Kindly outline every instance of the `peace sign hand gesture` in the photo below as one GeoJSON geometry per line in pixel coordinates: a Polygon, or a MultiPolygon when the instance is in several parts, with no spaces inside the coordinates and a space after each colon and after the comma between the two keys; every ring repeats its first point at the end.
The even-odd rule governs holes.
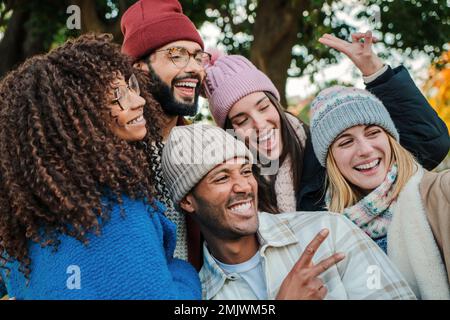
{"type": "Polygon", "coordinates": [[[344,253],[337,253],[326,259],[325,259],[314,265],[312,259],[320,246],[327,237],[330,232],[326,229],[322,229],[309,244],[299,259],[284,280],[277,295],[276,299],[283,300],[323,300],[328,292],[323,282],[318,276],[345,258],[344,253]]]}
{"type": "Polygon", "coordinates": [[[327,46],[335,49],[349,57],[358,69],[362,72],[363,76],[368,76],[374,73],[383,67],[383,61],[372,51],[372,43],[377,42],[377,38],[373,37],[371,31],[367,31],[366,33],[355,33],[351,35],[352,39],[352,42],[345,41],[329,34],[325,34],[317,41],[327,46]],[[364,42],[360,42],[363,38],[364,42]]]}

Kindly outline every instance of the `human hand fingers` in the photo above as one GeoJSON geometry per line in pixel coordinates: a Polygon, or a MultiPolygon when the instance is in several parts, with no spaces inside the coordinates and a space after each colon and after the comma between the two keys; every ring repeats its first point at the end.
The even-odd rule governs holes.
{"type": "Polygon", "coordinates": [[[310,299],[318,300],[322,300],[325,296],[327,292],[328,292],[325,284],[320,278],[316,277],[309,282],[308,286],[310,291],[309,295],[310,299]]]}
{"type": "MultiPolygon", "coordinates": [[[[358,42],[366,36],[366,33],[353,33],[352,35],[351,33],[352,41],[354,42],[358,42]]],[[[379,39],[376,37],[372,35],[372,42],[374,43],[379,42],[379,39]]]]}
{"type": "Polygon", "coordinates": [[[347,54],[347,49],[350,44],[350,43],[346,41],[329,34],[324,34],[318,41],[322,44],[335,49],[346,54],[347,54]]]}
{"type": "Polygon", "coordinates": [[[335,254],[334,254],[328,258],[323,260],[314,266],[311,271],[311,275],[314,277],[318,276],[326,271],[334,265],[341,261],[345,258],[345,254],[341,253],[337,253],[335,254]]]}
{"type": "Polygon", "coordinates": [[[325,284],[323,286],[319,288],[318,292],[318,296],[320,300],[323,300],[326,296],[328,294],[328,290],[325,284]]]}
{"type": "Polygon", "coordinates": [[[371,31],[367,31],[364,36],[364,41],[363,50],[366,54],[371,55],[372,51],[372,39],[373,41],[372,33],[371,31]]]}
{"type": "Polygon", "coordinates": [[[299,269],[310,266],[313,257],[317,250],[329,234],[329,230],[327,229],[322,229],[313,239],[307,246],[301,256],[297,262],[294,266],[294,269],[299,269]]]}

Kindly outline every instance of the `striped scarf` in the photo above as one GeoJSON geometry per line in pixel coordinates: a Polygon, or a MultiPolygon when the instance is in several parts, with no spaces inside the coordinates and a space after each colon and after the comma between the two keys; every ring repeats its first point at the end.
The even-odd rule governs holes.
{"type": "MultiPolygon", "coordinates": [[[[343,214],[352,221],[373,239],[378,239],[386,236],[388,227],[392,219],[391,205],[396,201],[392,196],[392,192],[394,188],[396,179],[397,178],[398,168],[395,163],[391,168],[382,184],[367,195],[354,205],[345,209],[344,210],[343,214]]],[[[328,206],[330,202],[329,194],[327,194],[326,201],[328,206]]]]}

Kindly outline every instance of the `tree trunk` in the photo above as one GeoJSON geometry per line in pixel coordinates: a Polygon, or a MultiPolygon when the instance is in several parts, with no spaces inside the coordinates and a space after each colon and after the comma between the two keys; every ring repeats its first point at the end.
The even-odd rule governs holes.
{"type": "MultiPolygon", "coordinates": [[[[123,36],[120,27],[120,17],[116,18],[113,23],[105,23],[104,20],[99,17],[96,8],[95,1],[89,0],[76,0],[71,2],[79,6],[81,11],[81,33],[91,32],[106,33],[111,33],[114,37],[114,42],[121,44],[123,41],[123,36]]],[[[126,8],[126,2],[122,0],[123,1],[119,1],[119,11],[122,15],[126,8]]]]}
{"type": "Polygon", "coordinates": [[[295,44],[297,40],[297,34],[299,30],[298,18],[309,4],[309,0],[259,0],[256,14],[257,18],[255,22],[253,30],[254,40],[252,44],[250,55],[252,62],[272,80],[280,93],[282,106],[287,107],[285,93],[285,89],[288,75],[287,71],[290,66],[292,58],[292,48],[295,44]]]}
{"type": "Polygon", "coordinates": [[[0,77],[7,73],[14,66],[22,60],[21,54],[22,50],[21,49],[23,40],[25,36],[25,33],[23,29],[24,23],[27,19],[28,14],[26,12],[22,11],[15,10],[12,15],[8,22],[4,36],[0,43],[0,50],[1,54],[0,65],[0,77]]]}
{"type": "Polygon", "coordinates": [[[29,57],[36,54],[45,52],[48,49],[44,47],[44,41],[41,35],[35,33],[27,27],[27,21],[30,19],[31,13],[27,6],[23,6],[17,5],[13,11],[12,15],[8,22],[4,36],[0,43],[0,50],[1,54],[0,65],[0,77],[3,77],[7,72],[15,67],[29,57]]]}

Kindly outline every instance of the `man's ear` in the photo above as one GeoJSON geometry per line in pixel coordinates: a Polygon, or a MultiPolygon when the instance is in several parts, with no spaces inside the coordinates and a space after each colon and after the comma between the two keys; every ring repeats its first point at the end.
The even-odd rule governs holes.
{"type": "Polygon", "coordinates": [[[144,71],[148,73],[150,70],[148,64],[143,61],[144,60],[140,60],[136,62],[133,65],[134,68],[144,71]]]}
{"type": "Polygon", "coordinates": [[[187,194],[180,202],[180,207],[185,211],[188,213],[194,213],[195,211],[194,204],[194,200],[192,194],[187,194]]]}

